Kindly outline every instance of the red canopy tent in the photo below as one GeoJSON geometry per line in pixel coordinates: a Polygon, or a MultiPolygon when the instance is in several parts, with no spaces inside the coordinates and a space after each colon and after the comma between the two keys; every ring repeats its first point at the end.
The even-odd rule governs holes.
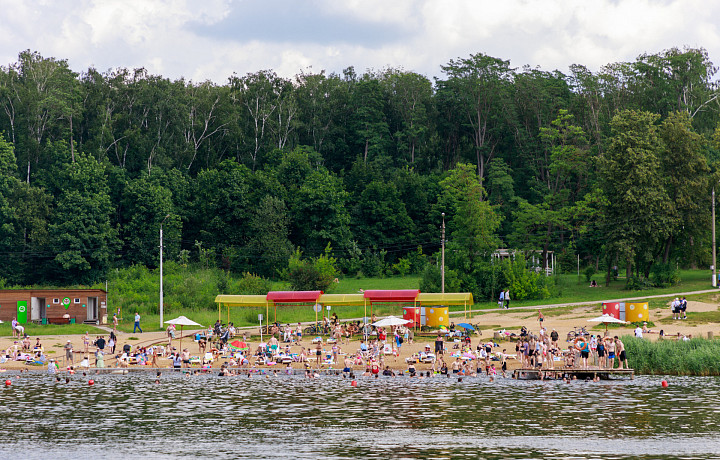
{"type": "Polygon", "coordinates": [[[272,301],[274,306],[274,321],[277,322],[277,304],[317,304],[319,298],[324,292],[319,290],[317,291],[269,291],[266,298],[268,302],[272,301]]]}
{"type": "Polygon", "coordinates": [[[412,303],[414,305],[420,292],[420,289],[408,289],[404,290],[367,290],[363,293],[365,298],[370,302],[371,310],[371,317],[372,315],[372,308],[374,303],[412,303]]]}

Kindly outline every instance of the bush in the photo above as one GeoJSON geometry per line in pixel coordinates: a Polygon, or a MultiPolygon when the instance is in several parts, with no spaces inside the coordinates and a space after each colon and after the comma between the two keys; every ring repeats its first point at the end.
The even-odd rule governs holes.
{"type": "Polygon", "coordinates": [[[240,280],[236,284],[234,289],[238,294],[253,295],[264,295],[271,290],[271,282],[260,276],[245,272],[240,280]]]}
{"type": "Polygon", "coordinates": [[[594,265],[590,265],[584,270],[584,274],[588,283],[591,281],[592,277],[596,272],[594,265]]]}
{"type": "Polygon", "coordinates": [[[290,282],[292,290],[319,290],[326,291],[331,287],[333,282],[337,275],[336,259],[330,256],[331,250],[329,244],[323,255],[313,259],[302,259],[302,253],[298,249],[289,260],[287,269],[282,272],[283,277],[290,282]]]}
{"type": "Polygon", "coordinates": [[[502,262],[500,276],[500,288],[510,289],[511,299],[518,300],[530,299],[537,300],[547,298],[551,296],[550,288],[552,287],[553,279],[537,272],[528,270],[525,259],[522,255],[518,254],[514,260],[507,259],[502,262]]]}
{"type": "Polygon", "coordinates": [[[411,269],[411,265],[410,261],[406,258],[400,258],[392,267],[395,273],[396,273],[403,277],[407,275],[411,269]]]}
{"type": "Polygon", "coordinates": [[[720,352],[720,341],[695,338],[688,341],[660,340],[655,342],[630,336],[623,336],[622,340],[625,346],[630,367],[635,369],[637,373],[646,374],[660,374],[706,376],[715,376],[720,375],[720,360],[716,359],[720,352]]]}
{"type": "Polygon", "coordinates": [[[669,287],[679,283],[680,279],[677,270],[669,263],[656,263],[651,268],[651,278],[655,287],[669,287]]]}
{"type": "Polygon", "coordinates": [[[627,279],[625,290],[642,290],[647,289],[653,287],[653,284],[647,279],[643,277],[631,277],[627,279]]]}
{"type": "Polygon", "coordinates": [[[366,251],[361,260],[361,271],[365,277],[382,277],[385,273],[385,257],[388,251],[382,250],[380,251],[366,251]]]}
{"type": "MultiPolygon", "coordinates": [[[[441,292],[441,270],[439,266],[427,263],[422,273],[419,288],[421,292],[433,292],[437,293],[441,292]]],[[[445,274],[445,292],[464,292],[456,271],[446,267],[445,274]]]]}

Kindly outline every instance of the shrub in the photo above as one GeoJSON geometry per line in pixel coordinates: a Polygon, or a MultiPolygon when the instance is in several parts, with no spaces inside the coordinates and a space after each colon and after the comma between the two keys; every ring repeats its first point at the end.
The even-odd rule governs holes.
{"type": "Polygon", "coordinates": [[[596,273],[596,269],[593,265],[589,265],[584,271],[585,278],[588,283],[591,281],[592,276],[596,273]]]}
{"type": "Polygon", "coordinates": [[[654,286],[659,287],[668,287],[679,283],[680,279],[676,269],[669,263],[656,263],[651,268],[651,276],[654,286]]]}
{"type": "Polygon", "coordinates": [[[398,274],[403,277],[409,273],[411,269],[411,264],[408,258],[400,258],[398,262],[392,265],[393,270],[398,274]]]}
{"type": "Polygon", "coordinates": [[[552,278],[546,276],[534,271],[528,270],[524,257],[519,253],[514,260],[507,259],[502,262],[500,277],[501,282],[500,288],[506,288],[510,290],[511,298],[516,300],[533,299],[544,299],[550,297],[550,289],[553,282],[552,278]]]}

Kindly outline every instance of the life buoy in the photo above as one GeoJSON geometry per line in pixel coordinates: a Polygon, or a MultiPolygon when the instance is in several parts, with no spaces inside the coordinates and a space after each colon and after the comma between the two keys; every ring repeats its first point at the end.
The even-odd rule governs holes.
{"type": "Polygon", "coordinates": [[[578,351],[582,351],[584,347],[584,345],[579,347],[578,342],[581,341],[585,344],[587,343],[586,339],[582,337],[577,337],[574,341],[574,346],[578,351]]]}

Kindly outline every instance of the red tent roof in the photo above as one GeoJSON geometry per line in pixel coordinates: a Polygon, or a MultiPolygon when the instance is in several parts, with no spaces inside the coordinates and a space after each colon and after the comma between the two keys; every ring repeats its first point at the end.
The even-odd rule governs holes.
{"type": "Polygon", "coordinates": [[[414,290],[368,290],[364,291],[364,297],[368,299],[372,302],[414,302],[420,292],[419,288],[414,290]]]}
{"type": "Polygon", "coordinates": [[[310,303],[317,303],[318,299],[323,293],[323,291],[269,291],[266,298],[269,301],[273,301],[276,303],[299,303],[303,302],[310,303]]]}

